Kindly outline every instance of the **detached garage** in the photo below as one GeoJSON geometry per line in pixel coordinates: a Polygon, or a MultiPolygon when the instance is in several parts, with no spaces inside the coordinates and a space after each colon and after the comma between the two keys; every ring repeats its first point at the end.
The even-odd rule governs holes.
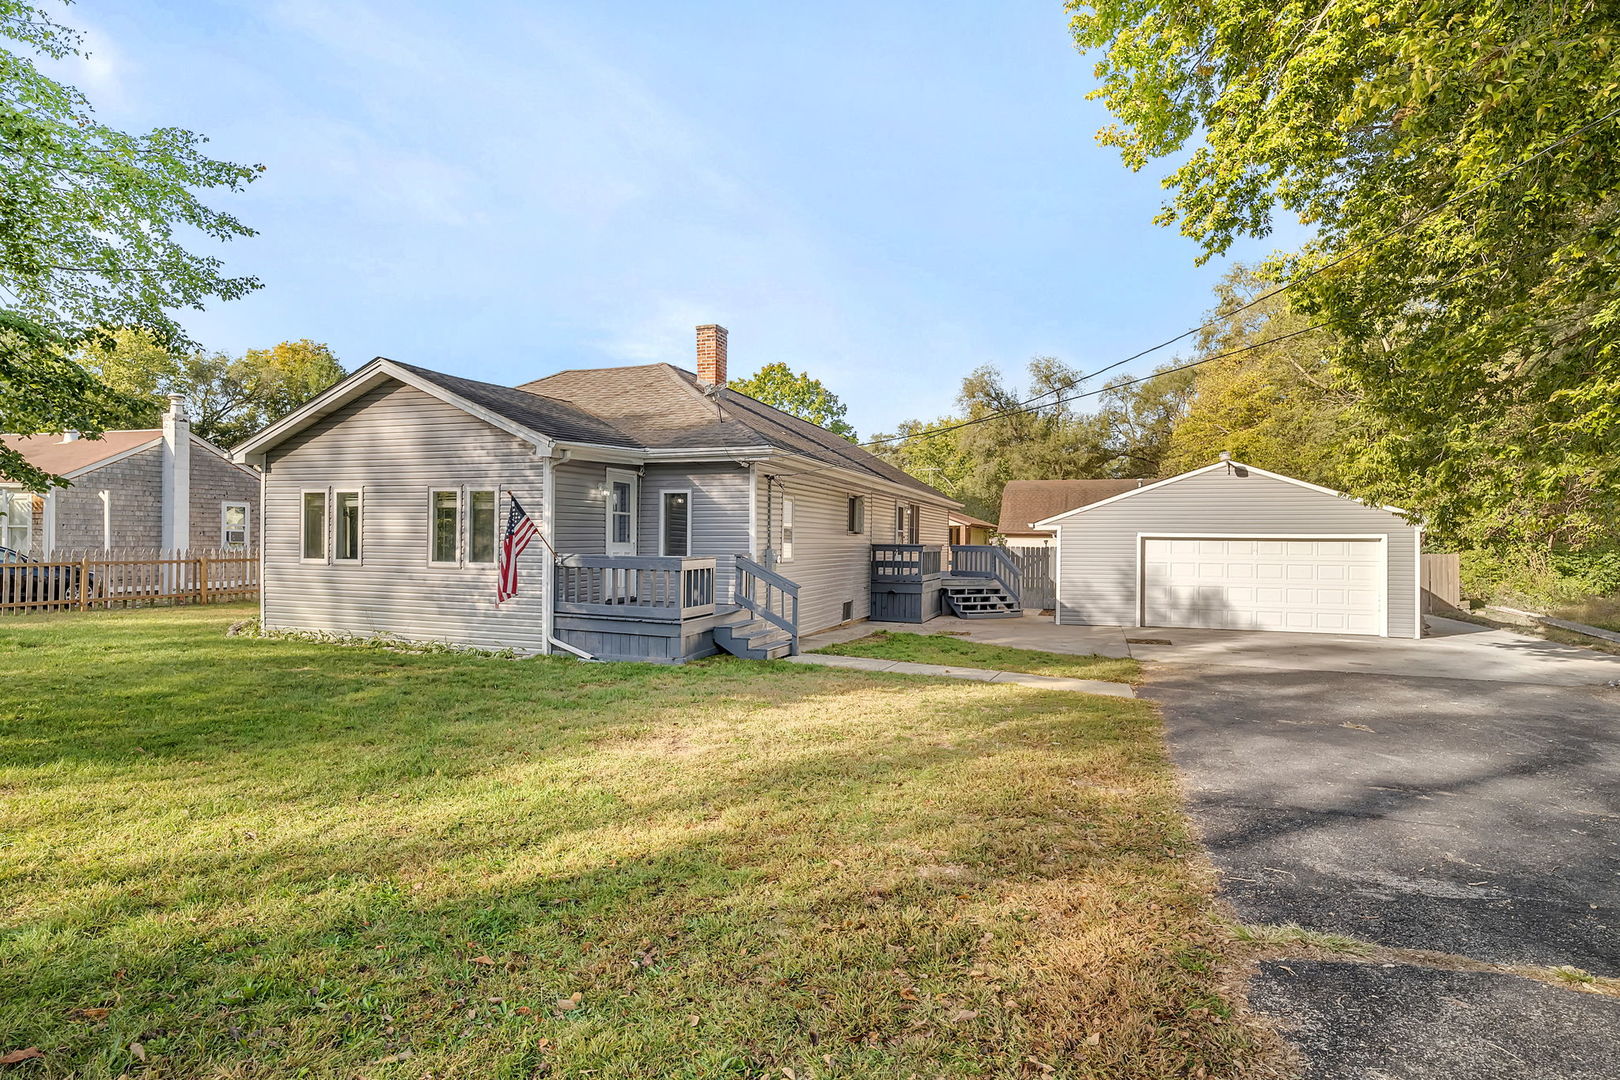
{"type": "Polygon", "coordinates": [[[1395,509],[1369,506],[1325,488],[1235,462],[1224,462],[1131,490],[1039,522],[1035,527],[1056,530],[1057,622],[1064,624],[1182,627],[1421,637],[1419,578],[1421,530],[1395,509]]]}

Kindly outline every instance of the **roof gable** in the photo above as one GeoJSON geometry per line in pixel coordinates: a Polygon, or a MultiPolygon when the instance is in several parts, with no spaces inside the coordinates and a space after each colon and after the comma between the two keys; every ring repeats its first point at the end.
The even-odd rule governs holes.
{"type": "Polygon", "coordinates": [[[1332,489],[1235,461],[1219,461],[1212,464],[1145,485],[1074,509],[1037,522],[1037,527],[1054,528],[1082,514],[1132,498],[1138,498],[1162,492],[1166,487],[1223,470],[1242,476],[1256,476],[1272,482],[1288,485],[1339,501],[1353,503],[1366,509],[1385,513],[1404,518],[1408,516],[1405,511],[1395,507],[1367,504],[1332,489]]]}

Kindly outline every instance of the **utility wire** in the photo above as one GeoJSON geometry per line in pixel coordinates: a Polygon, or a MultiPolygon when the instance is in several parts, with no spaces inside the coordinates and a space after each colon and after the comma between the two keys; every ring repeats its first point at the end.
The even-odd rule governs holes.
{"type": "MultiPolygon", "coordinates": [[[[1456,193],[1410,220],[1392,227],[1376,237],[1237,306],[1213,316],[1203,323],[1154,345],[999,411],[964,423],[911,434],[882,437],[858,445],[869,448],[892,442],[924,438],[994,419],[1056,406],[1074,398],[1062,398],[1039,405],[1034,404],[1051,394],[1061,394],[1088,380],[1158,351],[1227,320],[1259,304],[1344,263],[1351,258],[1382,245],[1386,241],[1413,228],[1477,191],[1503,180],[1597,126],[1620,115],[1620,105],[1606,113],[1570,131],[1529,157],[1456,193]]],[[[1119,385],[1130,385],[1144,380],[1136,379],[1119,385]]],[[[1172,368],[1161,374],[1184,369],[1172,368]]]]}

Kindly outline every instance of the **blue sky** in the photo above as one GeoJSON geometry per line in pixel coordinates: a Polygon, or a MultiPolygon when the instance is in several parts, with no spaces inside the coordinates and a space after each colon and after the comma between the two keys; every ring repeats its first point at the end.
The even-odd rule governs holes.
{"type": "Polygon", "coordinates": [[[266,286],[254,296],[182,318],[207,347],[234,352],[302,336],[328,342],[350,368],[378,354],[470,377],[511,384],[567,367],[669,361],[692,367],[692,327],[714,321],[729,327],[733,376],[779,360],[813,373],[842,397],[863,436],[949,410],[962,374],[986,362],[1018,373],[1031,355],[1055,355],[1083,369],[1100,366],[1198,322],[1221,266],[1194,267],[1194,244],[1150,222],[1162,198],[1157,173],[1132,174],[1093,139],[1107,114],[1086,99],[1093,62],[1073,50],[1058,2],[644,3],[181,2],[82,0],[62,17],[87,31],[93,56],[62,71],[93,98],[104,121],[132,128],[172,123],[208,134],[217,155],[269,167],[245,195],[217,199],[261,233],[223,249],[232,272],[257,274],[266,286]]]}

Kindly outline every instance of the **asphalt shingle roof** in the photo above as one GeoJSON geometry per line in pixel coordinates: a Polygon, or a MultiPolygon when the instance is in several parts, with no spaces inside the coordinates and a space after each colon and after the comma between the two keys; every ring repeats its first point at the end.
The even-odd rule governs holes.
{"type": "Polygon", "coordinates": [[[1032,523],[1108,498],[1153,482],[1142,479],[1061,479],[1057,480],[1009,480],[1003,491],[1000,506],[998,531],[1004,535],[1051,535],[1030,529],[1032,523]]]}
{"type": "Polygon", "coordinates": [[[731,390],[705,387],[694,373],[666,364],[565,371],[513,388],[456,377],[401,363],[410,372],[513,422],[560,440],[640,449],[775,448],[830,465],[859,471],[941,498],[940,492],[838,435],[731,390]]]}

